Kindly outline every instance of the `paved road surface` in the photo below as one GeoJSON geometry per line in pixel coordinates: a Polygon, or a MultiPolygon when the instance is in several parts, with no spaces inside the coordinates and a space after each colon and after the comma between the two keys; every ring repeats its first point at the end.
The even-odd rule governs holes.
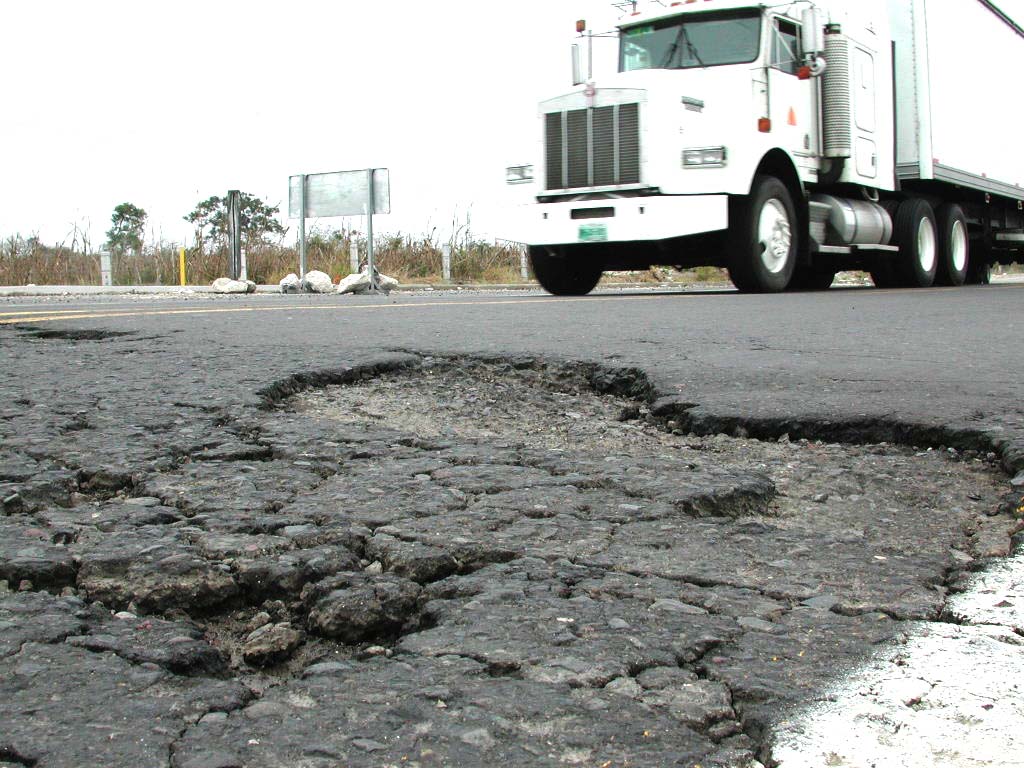
{"type": "Polygon", "coordinates": [[[13,298],[0,305],[1,495],[0,577],[12,592],[0,598],[0,765],[240,765],[746,765],[770,761],[780,734],[841,678],[924,626],[948,627],[947,591],[964,589],[990,554],[1008,553],[1021,493],[1006,480],[1024,469],[1024,286],[891,292],[863,289],[764,297],[719,293],[604,293],[579,300],[496,292],[370,297],[13,298]],[[519,429],[496,429],[509,402],[522,414],[519,429]],[[474,433],[473,419],[495,428],[474,433]]]}

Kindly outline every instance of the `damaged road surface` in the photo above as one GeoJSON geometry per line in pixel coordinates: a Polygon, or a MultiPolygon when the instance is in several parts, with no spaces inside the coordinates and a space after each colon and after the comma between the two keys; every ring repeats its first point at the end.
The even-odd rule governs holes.
{"type": "Polygon", "coordinates": [[[150,398],[126,396],[115,406],[82,393],[45,402],[24,394],[4,408],[0,478],[0,766],[169,766],[173,768],[536,765],[716,767],[774,765],[775,734],[801,706],[824,699],[846,672],[907,641],[910,625],[956,631],[950,601],[991,558],[1009,556],[1021,513],[992,446],[882,442],[868,429],[860,440],[829,441],[827,425],[732,425],[728,435],[692,416],[693,404],[662,400],[642,370],[527,358],[428,356],[402,353],[327,372],[268,378],[238,405],[222,393],[192,403],[161,398],[156,373],[150,398]]]}

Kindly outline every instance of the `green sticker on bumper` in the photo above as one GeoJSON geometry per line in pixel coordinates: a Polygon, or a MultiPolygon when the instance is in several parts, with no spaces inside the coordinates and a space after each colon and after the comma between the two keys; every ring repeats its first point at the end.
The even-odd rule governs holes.
{"type": "Polygon", "coordinates": [[[585,224],[579,226],[579,240],[582,242],[602,242],[608,240],[608,230],[606,224],[585,224]]]}

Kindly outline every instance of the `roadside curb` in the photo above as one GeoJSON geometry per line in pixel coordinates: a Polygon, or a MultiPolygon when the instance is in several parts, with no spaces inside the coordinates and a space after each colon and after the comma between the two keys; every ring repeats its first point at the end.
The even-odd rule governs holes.
{"type": "MultiPolygon", "coordinates": [[[[162,295],[233,295],[244,296],[253,294],[216,294],[210,285],[182,286],[166,285],[126,286],[39,285],[21,286],[0,286],[0,297],[73,296],[162,295]]],[[[478,291],[542,291],[537,282],[484,284],[472,283],[419,283],[401,284],[393,291],[402,293],[423,292],[478,291]]],[[[616,281],[599,283],[598,289],[692,290],[695,286],[708,290],[732,290],[732,285],[727,282],[687,283],[668,283],[616,281]]],[[[1024,284],[1024,275],[1007,274],[992,277],[993,284],[1024,284]]],[[[281,294],[280,286],[275,284],[257,286],[255,294],[281,294]]],[[[836,287],[870,286],[870,283],[851,282],[838,282],[836,287]]],[[[290,294],[295,295],[335,295],[331,294],[290,294]]]]}
{"type": "MultiPolygon", "coordinates": [[[[34,286],[0,286],[0,297],[67,296],[165,295],[175,295],[186,296],[198,294],[207,295],[244,296],[253,294],[218,294],[209,286],[88,286],[64,285],[34,286]]],[[[395,288],[394,292],[500,291],[515,291],[542,290],[536,282],[524,283],[482,284],[471,283],[401,284],[395,288]]],[[[692,286],[685,284],[646,283],[640,282],[601,283],[599,288],[626,289],[684,289],[692,286]]],[[[255,294],[283,295],[279,285],[257,285],[255,294]]],[[[729,287],[724,283],[707,283],[707,287],[722,288],[729,287]]],[[[332,293],[322,294],[301,293],[292,295],[303,296],[318,295],[336,295],[332,293]]]]}

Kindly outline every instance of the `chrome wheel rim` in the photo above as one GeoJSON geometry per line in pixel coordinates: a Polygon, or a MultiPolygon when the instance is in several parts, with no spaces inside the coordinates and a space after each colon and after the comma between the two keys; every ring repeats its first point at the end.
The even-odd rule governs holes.
{"type": "Polygon", "coordinates": [[[758,224],[758,241],[760,248],[760,257],[763,265],[770,274],[777,274],[783,272],[789,260],[792,243],[792,232],[790,220],[785,205],[779,200],[774,198],[767,201],[762,208],[758,224]]]}
{"type": "Polygon", "coordinates": [[[936,265],[936,236],[934,224],[929,217],[922,217],[918,227],[917,240],[917,253],[920,266],[923,273],[927,274],[933,271],[936,265]]]}
{"type": "Polygon", "coordinates": [[[963,273],[967,266],[968,243],[966,229],[961,221],[957,220],[953,225],[950,241],[951,256],[952,266],[956,273],[963,273]]]}

